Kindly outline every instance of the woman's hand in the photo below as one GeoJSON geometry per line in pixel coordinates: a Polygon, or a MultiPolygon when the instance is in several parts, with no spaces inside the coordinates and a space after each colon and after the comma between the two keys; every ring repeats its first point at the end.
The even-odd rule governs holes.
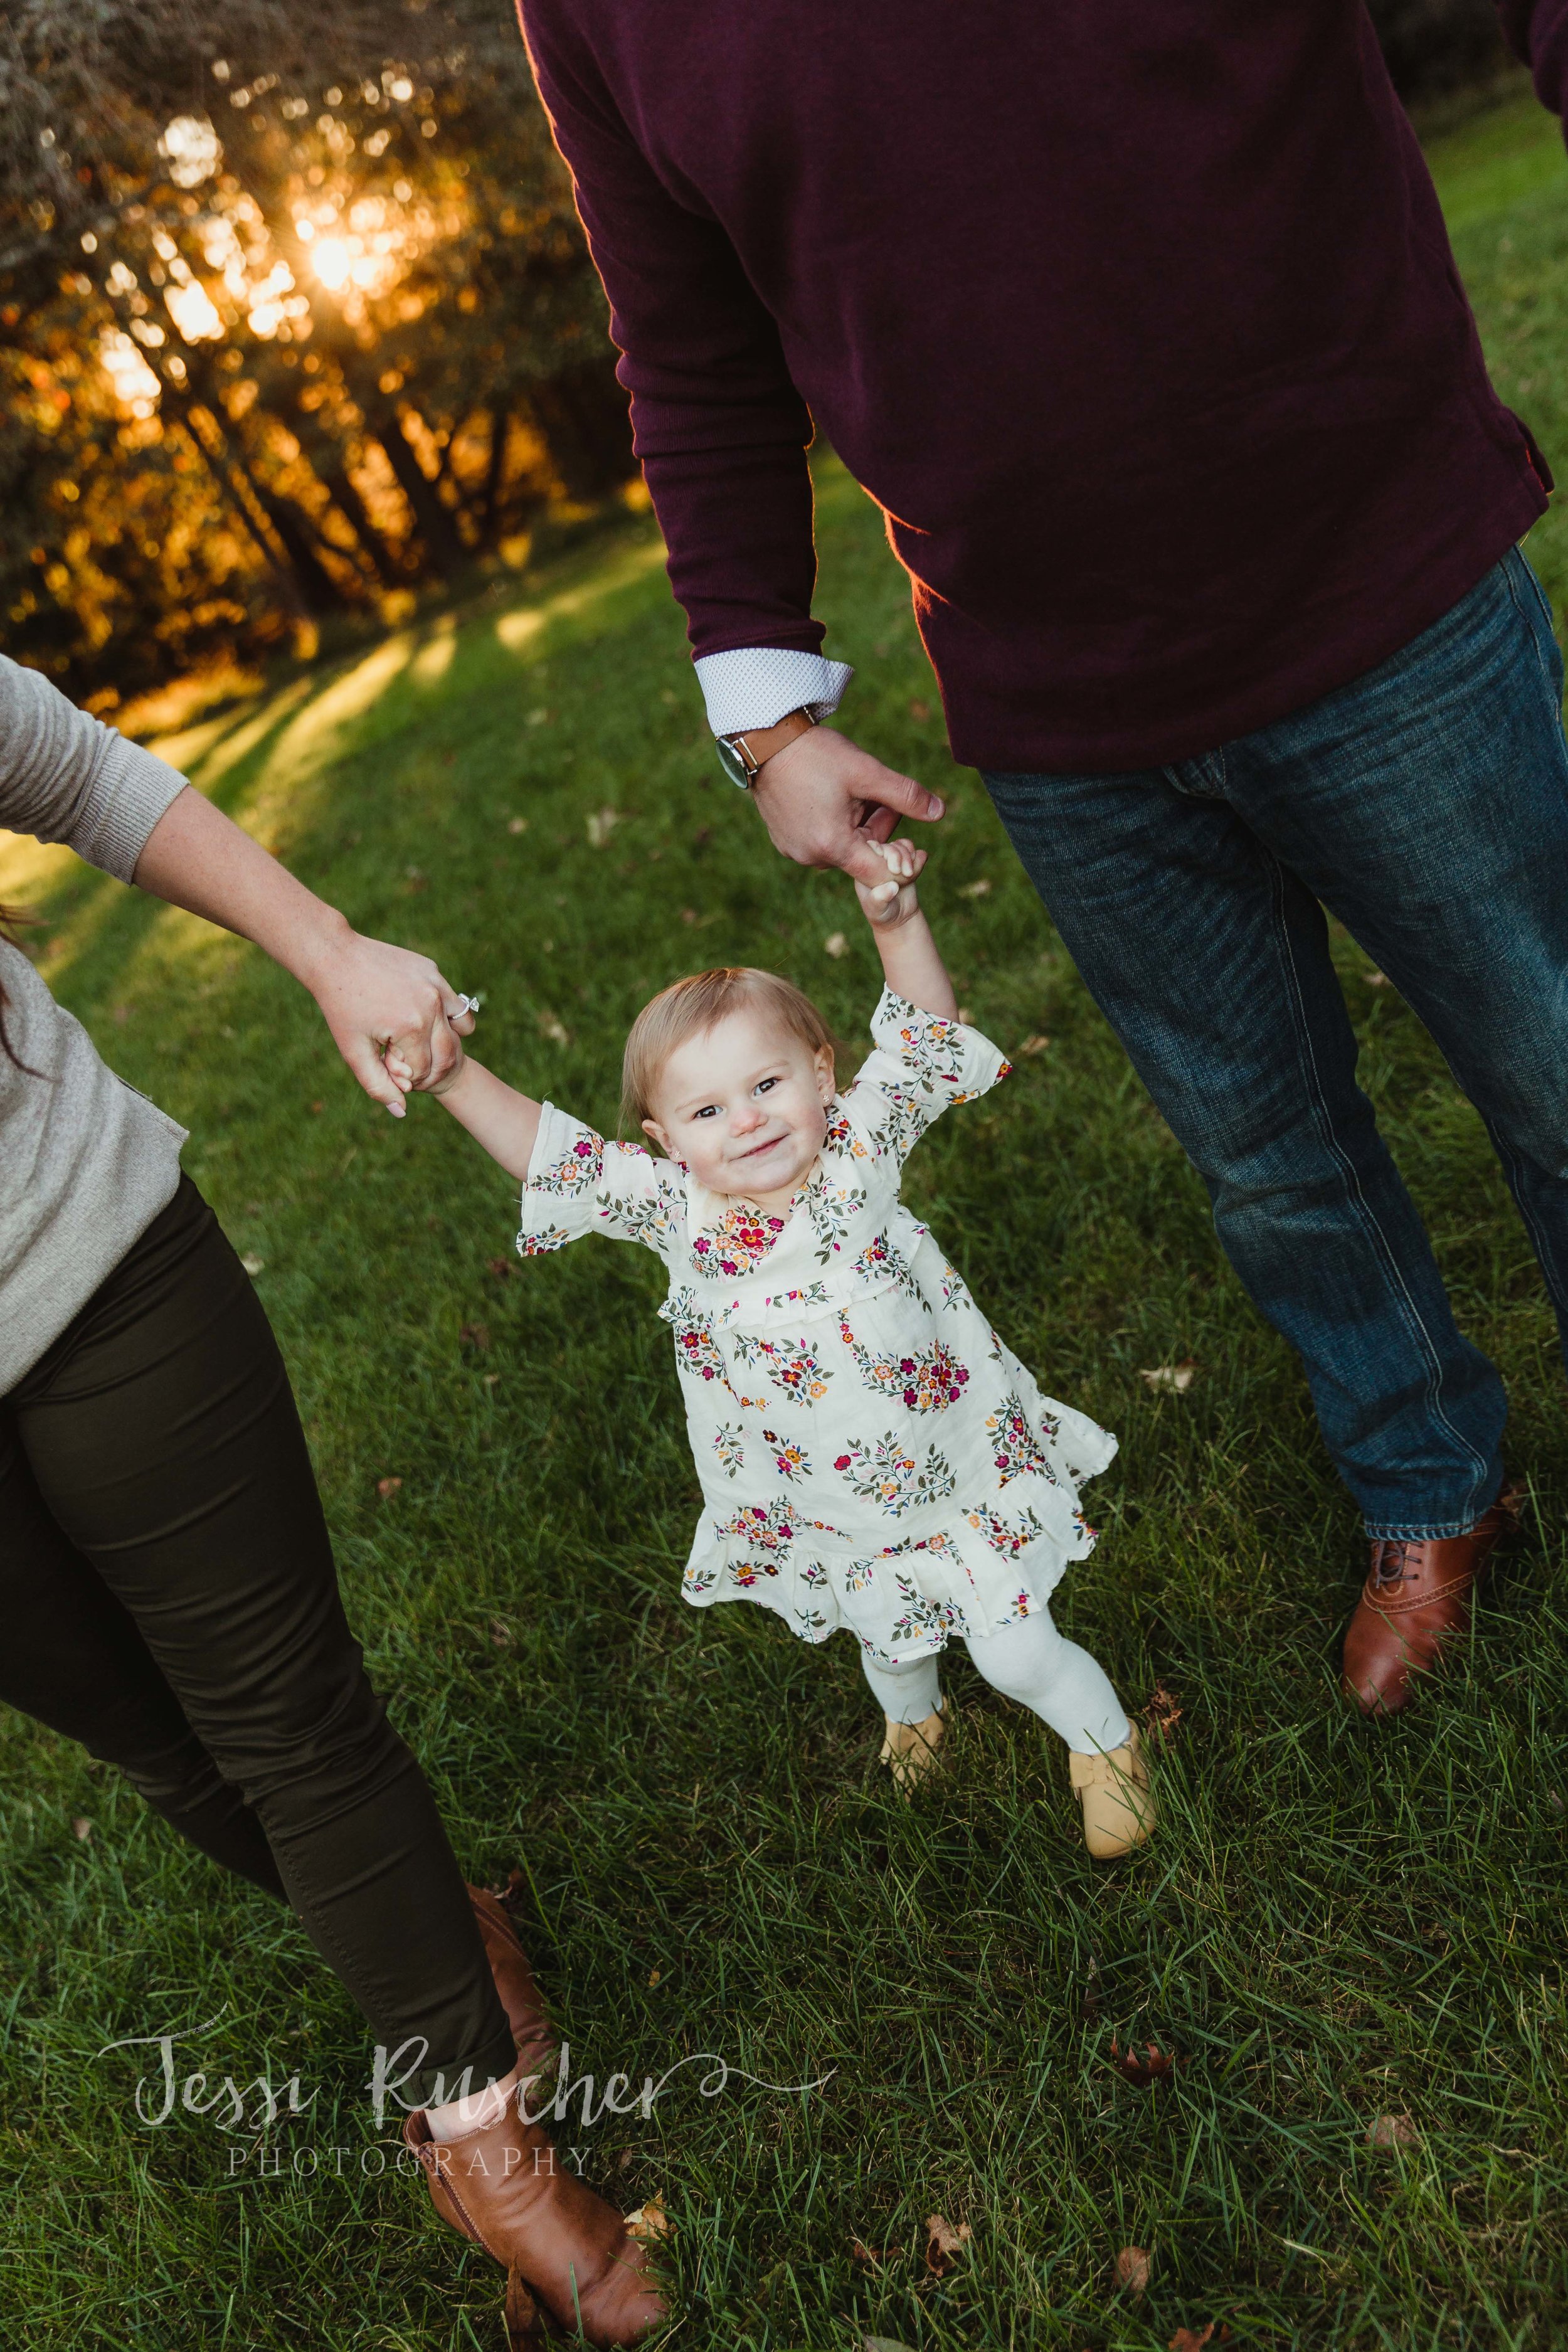
{"type": "Polygon", "coordinates": [[[463,1062],[459,1039],[472,1032],[475,1018],[428,957],[355,933],[345,925],[342,938],[328,942],[299,974],[313,995],[342,1058],[365,1092],[396,1117],[405,1115],[404,1095],[409,1090],[442,1091],[455,1080],[463,1062]]]}

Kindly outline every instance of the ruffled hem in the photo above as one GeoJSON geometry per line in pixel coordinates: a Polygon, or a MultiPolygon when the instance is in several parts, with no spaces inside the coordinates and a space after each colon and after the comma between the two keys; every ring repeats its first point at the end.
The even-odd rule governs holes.
{"type": "MultiPolygon", "coordinates": [[[[1099,1533],[1087,1523],[1074,1486],[1031,1472],[994,1487],[984,1499],[874,1554],[858,1551],[781,1503],[755,1507],[752,1533],[720,1534],[705,1517],[682,1578],[682,1598],[697,1608],[733,1600],[757,1602],[782,1617],[802,1639],[819,1643],[841,1628],[853,1633],[872,1660],[889,1667],[942,1650],[952,1637],[984,1636],[1043,1608],[1069,1565],[1092,1551],[1099,1533]]],[[[1075,1448],[1074,1473],[1085,1481],[1106,1468],[1119,1449],[1116,1438],[1075,1416],[1083,1433],[1075,1448]]]]}

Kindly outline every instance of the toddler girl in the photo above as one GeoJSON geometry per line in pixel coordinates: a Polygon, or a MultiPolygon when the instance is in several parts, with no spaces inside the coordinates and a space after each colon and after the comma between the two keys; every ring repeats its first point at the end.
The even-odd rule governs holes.
{"type": "Polygon", "coordinates": [[[659,1313],[671,1325],[704,1507],[682,1583],[694,1606],[741,1598],[764,1603],[812,1643],[846,1625],[858,1637],[865,1675],[887,1718],[882,1757],[905,1794],[934,1760],[944,1730],[937,1661],[955,1633],[993,1686],[1029,1707],[1066,1740],[1090,1853],[1120,1856],[1148,1836],[1155,1816],[1139,1738],[1096,1661],[1057,1632],[1046,1604],[1068,1561],[1087,1555],[1095,1539],[1078,1505],[1078,1485],[1110,1462],[1117,1442],[1082,1415],[1046,1397],[995,1333],[930,1233],[899,1201],[901,1163],[932,1118],[987,1091],[1009,1068],[993,1045],[964,1024],[913,887],[925,855],[903,840],[885,845],[888,881],[857,890],[879,947],[887,986],[871,1024],[874,1049],[849,1087],[837,1090],[830,1033],[812,1003],[784,980],[752,968],[705,972],[669,987],[638,1014],[625,1052],[625,1107],[662,1154],[611,1142],[465,1058],[441,1097],[494,1159],[524,1182],[520,1251],[538,1255],[593,1231],[645,1244],[666,1262],[670,1289],[659,1313]]]}

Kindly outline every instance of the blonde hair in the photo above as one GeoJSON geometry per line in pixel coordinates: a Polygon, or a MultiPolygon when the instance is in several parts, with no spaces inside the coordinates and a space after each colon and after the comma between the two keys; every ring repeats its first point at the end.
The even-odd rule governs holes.
{"type": "Polygon", "coordinates": [[[636,1131],[651,1114],[656,1089],[671,1055],[689,1039],[707,1033],[736,1010],[753,1007],[769,1013],[814,1053],[826,1048],[832,1056],[835,1041],[820,1012],[805,993],[782,977],[755,967],[725,967],[689,976],[660,992],[637,1015],[627,1038],[623,1063],[622,1120],[636,1131]]]}

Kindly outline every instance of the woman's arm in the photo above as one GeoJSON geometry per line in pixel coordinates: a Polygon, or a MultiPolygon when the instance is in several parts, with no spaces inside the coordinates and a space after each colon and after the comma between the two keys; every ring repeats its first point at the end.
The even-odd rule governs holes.
{"type": "Polygon", "coordinates": [[[856,884],[857,897],[872,927],[889,988],[921,1010],[944,1020],[958,1017],[958,999],[926,918],[919,907],[914,881],[926,861],[927,853],[901,837],[879,845],[888,877],[874,885],[856,884]]]}
{"type": "Polygon", "coordinates": [[[471,1013],[455,1014],[458,997],[428,957],[357,934],[341,913],[318,898],[238,826],[188,785],[169,804],[145,841],[132,876],[138,887],[253,940],[312,994],[343,1059],[365,1092],[396,1118],[405,1115],[405,1088],[392,1079],[382,1056],[395,1041],[410,1086],[423,1089],[450,1078],[461,1053],[453,1031],[467,1034],[473,1025],[471,1013]]]}

